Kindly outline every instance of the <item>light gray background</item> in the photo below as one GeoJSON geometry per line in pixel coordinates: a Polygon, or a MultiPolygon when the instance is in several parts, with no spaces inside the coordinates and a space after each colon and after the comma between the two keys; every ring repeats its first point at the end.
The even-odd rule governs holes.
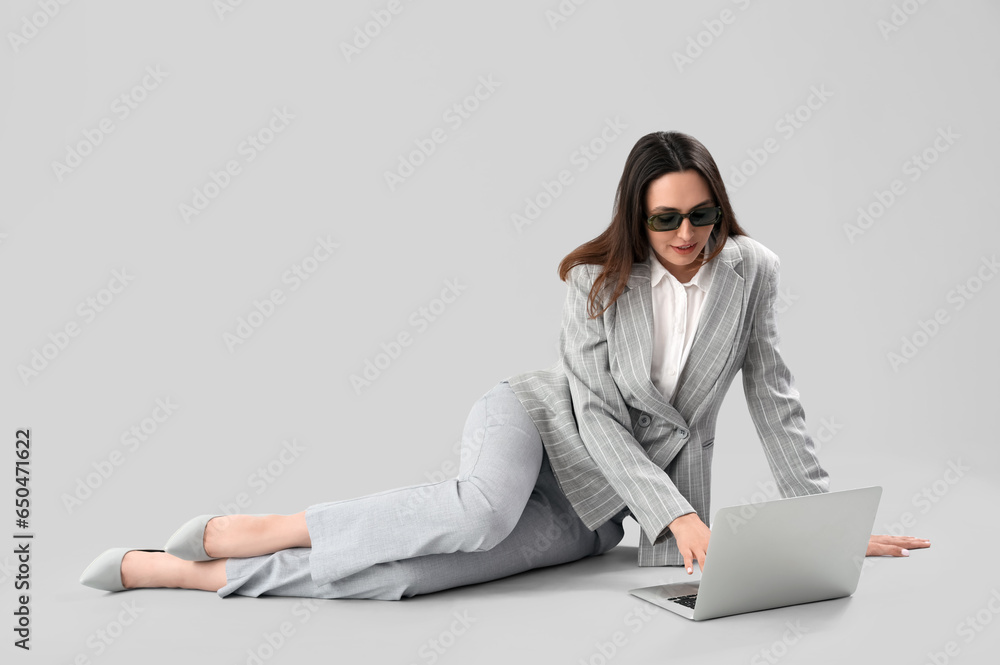
{"type": "MultiPolygon", "coordinates": [[[[982,663],[998,648],[996,545],[997,278],[975,282],[998,249],[995,200],[998,94],[995,2],[585,2],[553,28],[547,15],[558,2],[409,2],[350,63],[340,51],[386,2],[246,2],[221,16],[211,3],[70,2],[20,46],[10,41],[41,8],[35,1],[3,3],[0,96],[1,431],[5,440],[3,606],[13,610],[13,442],[16,428],[32,428],[32,652],[17,657],[36,662],[174,662],[178,656],[243,664],[255,650],[268,662],[432,662],[428,648],[462,612],[474,622],[434,662],[766,662],[836,663],[867,650],[866,662],[922,663],[954,642],[949,662],[982,663]],[[683,578],[680,569],[635,567],[638,528],[630,519],[625,542],[604,557],[399,602],[229,598],[179,589],[104,594],[77,583],[85,564],[108,546],[158,548],[183,521],[247,495],[247,513],[294,513],[314,504],[452,475],[463,424],[474,401],[502,378],[554,363],[566,285],[555,276],[560,258],[607,227],[623,162],[636,139],[656,129],[688,132],[709,147],[725,176],[740,224],[782,258],[781,349],[789,363],[834,490],[876,484],[885,487],[875,532],[886,533],[910,516],[905,533],[933,539],[908,559],[871,559],[852,598],[694,624],[630,597],[627,588],[683,578]],[[247,342],[230,354],[222,338],[275,287],[287,298],[247,342]],[[206,210],[186,224],[177,209],[233,158],[243,170],[206,210]],[[440,126],[448,139],[393,192],[383,175],[440,126]],[[107,116],[116,128],[60,183],[51,166],[107,116]],[[413,342],[360,394],[348,379],[402,331],[413,342]],[[511,220],[565,168],[574,181],[521,233],[511,220]],[[341,245],[295,292],[281,275],[310,254],[319,235],[341,245]],[[27,383],[17,370],[72,320],[81,332],[27,383]],[[295,117],[251,163],[237,147],[265,126],[277,106],[295,117]],[[92,322],[76,311],[122,268],[135,278],[92,322]],[[121,433],[150,417],[159,398],[179,406],[138,448],[124,445],[121,433]],[[852,243],[845,230],[897,180],[906,190],[852,243]],[[111,104],[141,82],[147,66],[167,75],[124,120],[111,104]],[[500,84],[457,129],[443,113],[473,93],[481,76],[500,84]],[[626,127],[583,171],[573,154],[616,118],[626,127]],[[466,289],[423,329],[409,317],[439,296],[450,279],[466,289]],[[63,501],[117,450],[120,463],[75,507],[63,501]],[[771,138],[778,149],[738,188],[732,173],[771,138]],[[904,337],[923,343],[914,357],[893,369],[887,354],[901,351],[904,337]],[[926,152],[935,161],[914,181],[906,162],[926,152]],[[700,39],[704,52],[679,69],[674,58],[700,39]],[[116,631],[122,602],[135,605],[140,618],[116,631]],[[266,645],[285,621],[294,631],[273,654],[266,645]],[[919,334],[938,309],[948,317],[932,337],[919,334]],[[282,442],[294,440],[303,450],[281,463],[282,442]],[[797,112],[803,120],[791,135],[778,123],[797,112]],[[948,295],[965,283],[978,290],[970,300],[948,295]],[[117,635],[101,653],[95,648],[100,630],[117,635]],[[981,632],[959,625],[978,614],[981,632]],[[899,29],[883,34],[895,11],[899,29]],[[952,144],[934,141],[951,128],[952,144]],[[271,464],[270,483],[256,471],[271,464]]],[[[763,500],[770,475],[737,380],[719,416],[713,507],[763,500]]]]}

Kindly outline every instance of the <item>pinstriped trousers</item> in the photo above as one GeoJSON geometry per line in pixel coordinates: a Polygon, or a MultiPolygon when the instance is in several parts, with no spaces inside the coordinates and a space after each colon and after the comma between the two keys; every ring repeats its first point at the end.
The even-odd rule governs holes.
{"type": "Polygon", "coordinates": [[[455,587],[495,580],[532,569],[561,564],[604,553],[622,541],[624,510],[593,532],[584,525],[557,484],[536,427],[506,381],[501,381],[474,403],[463,432],[460,468],[456,478],[394,489],[353,499],[311,505],[305,512],[311,547],[292,548],[260,556],[227,559],[225,585],[216,592],[221,598],[232,594],[255,597],[265,595],[322,598],[359,598],[395,600],[455,587]]]}

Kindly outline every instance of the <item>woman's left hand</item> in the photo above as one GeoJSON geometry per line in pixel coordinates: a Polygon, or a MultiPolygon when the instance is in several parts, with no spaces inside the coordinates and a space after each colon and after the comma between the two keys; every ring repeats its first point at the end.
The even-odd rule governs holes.
{"type": "Polygon", "coordinates": [[[896,556],[909,556],[908,550],[916,548],[925,548],[930,546],[930,540],[907,536],[873,535],[870,538],[866,556],[881,556],[885,555],[896,556]]]}

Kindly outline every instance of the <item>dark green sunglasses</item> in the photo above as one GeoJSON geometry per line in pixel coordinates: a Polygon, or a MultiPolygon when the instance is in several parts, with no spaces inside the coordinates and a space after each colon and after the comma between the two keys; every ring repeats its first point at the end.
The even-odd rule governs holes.
{"type": "Polygon", "coordinates": [[[678,212],[668,212],[650,216],[647,220],[647,227],[654,231],[672,231],[679,228],[683,220],[686,216],[692,225],[697,227],[713,225],[720,219],[722,210],[720,206],[695,209],[685,215],[678,212]]]}

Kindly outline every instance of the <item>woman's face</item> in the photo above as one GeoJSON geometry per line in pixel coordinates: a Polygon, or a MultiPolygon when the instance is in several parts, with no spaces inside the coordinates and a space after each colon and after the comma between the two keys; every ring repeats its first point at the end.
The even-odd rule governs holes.
{"type": "MultiPolygon", "coordinates": [[[[702,252],[715,226],[694,227],[688,218],[684,218],[679,228],[673,231],[658,232],[646,228],[650,244],[658,260],[673,276],[683,283],[689,281],[698,270],[699,265],[692,265],[702,252]],[[693,249],[682,253],[677,248],[693,244],[693,249]]],[[[697,208],[717,206],[705,179],[696,170],[686,170],[663,175],[649,184],[646,197],[646,217],[657,213],[674,211],[686,214],[697,208]]]]}

